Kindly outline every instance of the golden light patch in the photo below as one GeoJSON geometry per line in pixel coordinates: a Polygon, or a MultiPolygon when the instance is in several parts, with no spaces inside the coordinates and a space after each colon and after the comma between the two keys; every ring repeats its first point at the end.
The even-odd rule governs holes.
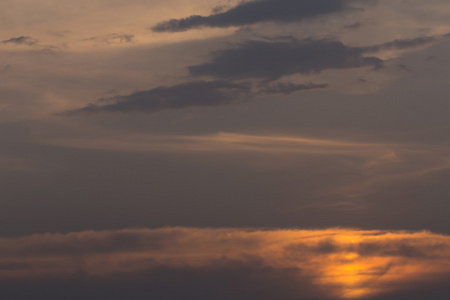
{"type": "MultiPolygon", "coordinates": [[[[444,278],[450,274],[450,237],[426,232],[396,232],[335,229],[321,230],[275,230],[229,229],[162,228],[153,230],[145,229],[73,233],[64,235],[50,234],[0,240],[0,279],[17,280],[71,276],[80,272],[89,278],[106,278],[115,274],[135,274],[163,267],[171,269],[217,270],[230,269],[239,274],[239,266],[244,265],[261,273],[279,271],[276,276],[283,277],[285,272],[290,281],[294,275],[300,284],[308,281],[315,292],[340,299],[353,299],[403,290],[406,286],[425,284],[433,280],[444,278]],[[295,275],[289,274],[292,270],[296,271],[295,275]]],[[[264,283],[269,285],[279,281],[269,281],[264,283]]]]}

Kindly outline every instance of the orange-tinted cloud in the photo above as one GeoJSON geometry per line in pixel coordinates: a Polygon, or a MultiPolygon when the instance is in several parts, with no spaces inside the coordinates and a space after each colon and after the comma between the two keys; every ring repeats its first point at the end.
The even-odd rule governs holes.
{"type": "MultiPolygon", "coordinates": [[[[85,288],[113,282],[123,287],[130,286],[139,282],[153,287],[156,294],[164,290],[161,285],[177,291],[179,296],[185,294],[188,300],[202,289],[206,298],[214,299],[218,290],[227,291],[232,295],[240,295],[237,299],[261,296],[261,291],[267,292],[262,299],[307,299],[311,297],[322,299],[358,299],[403,292],[444,280],[450,273],[450,237],[429,232],[369,231],[350,229],[304,230],[200,229],[179,227],[156,229],[131,229],[115,231],[93,231],[65,234],[45,234],[0,240],[0,279],[13,285],[23,283],[27,286],[42,287],[62,280],[67,284],[82,279],[85,288]],[[209,291],[207,284],[216,286],[216,290],[209,291]]],[[[150,297],[152,291],[147,291],[150,297]]]]}

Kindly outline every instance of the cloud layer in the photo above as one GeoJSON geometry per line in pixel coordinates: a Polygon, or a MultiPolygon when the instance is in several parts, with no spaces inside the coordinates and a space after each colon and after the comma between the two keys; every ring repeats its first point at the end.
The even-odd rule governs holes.
{"type": "Polygon", "coordinates": [[[198,229],[181,227],[158,229],[131,229],[127,230],[36,235],[10,239],[0,239],[0,274],[2,290],[19,295],[35,292],[47,294],[48,299],[56,299],[64,289],[71,291],[77,287],[78,296],[98,293],[97,299],[117,299],[127,293],[140,299],[165,295],[164,299],[195,299],[199,297],[211,299],[247,299],[257,297],[261,299],[335,299],[368,298],[382,295],[388,299],[390,293],[404,293],[416,288],[427,288],[428,284],[447,278],[450,271],[450,237],[424,232],[410,232],[368,231],[337,229],[321,230],[264,230],[242,229],[198,229]]]}

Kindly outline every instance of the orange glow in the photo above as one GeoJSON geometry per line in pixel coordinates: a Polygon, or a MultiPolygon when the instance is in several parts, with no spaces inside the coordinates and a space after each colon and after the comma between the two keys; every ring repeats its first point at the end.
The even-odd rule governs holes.
{"type": "Polygon", "coordinates": [[[209,268],[219,261],[229,261],[247,263],[256,258],[271,270],[298,269],[303,276],[311,279],[318,290],[326,291],[328,296],[340,299],[352,299],[399,290],[409,283],[420,284],[440,277],[445,278],[450,272],[450,237],[426,232],[391,232],[336,229],[322,230],[266,230],[232,229],[165,228],[153,230],[148,229],[74,233],[65,235],[37,235],[13,239],[0,239],[0,279],[10,279],[39,278],[43,276],[66,276],[82,271],[92,277],[99,278],[113,274],[136,273],[162,265],[173,269],[190,267],[195,268],[209,268]],[[19,268],[7,267],[21,264],[25,266],[19,268]]]}

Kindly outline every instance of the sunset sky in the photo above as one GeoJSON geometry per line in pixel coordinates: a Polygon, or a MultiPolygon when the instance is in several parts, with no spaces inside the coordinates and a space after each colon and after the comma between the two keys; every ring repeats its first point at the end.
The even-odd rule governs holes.
{"type": "Polygon", "coordinates": [[[450,2],[446,0],[106,0],[1,0],[0,11],[0,298],[11,299],[136,299],[237,300],[450,299],[450,2]]]}

